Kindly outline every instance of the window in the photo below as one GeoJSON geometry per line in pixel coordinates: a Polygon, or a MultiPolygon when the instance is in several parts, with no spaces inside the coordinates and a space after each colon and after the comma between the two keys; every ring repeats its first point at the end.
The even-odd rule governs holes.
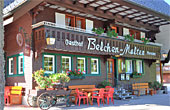
{"type": "Polygon", "coordinates": [[[71,57],[63,56],[62,57],[62,68],[63,72],[65,72],[69,70],[71,70],[71,57]]]}
{"type": "Polygon", "coordinates": [[[54,56],[52,55],[44,55],[44,69],[46,73],[54,73],[54,56]]]}
{"type": "Polygon", "coordinates": [[[13,58],[9,58],[9,75],[13,75],[14,73],[14,59],[13,58]]]}
{"type": "Polygon", "coordinates": [[[99,74],[98,59],[96,58],[91,58],[91,74],[99,74]]]}
{"type": "Polygon", "coordinates": [[[66,26],[69,26],[74,27],[75,25],[75,17],[71,15],[66,15],[65,22],[66,26]]]}
{"type": "Polygon", "coordinates": [[[19,67],[19,74],[23,74],[23,56],[19,56],[18,59],[19,60],[18,62],[19,64],[18,63],[19,67]]]}
{"type": "Polygon", "coordinates": [[[76,17],[76,27],[79,28],[85,29],[85,19],[78,17],[76,17]]]}
{"type": "Polygon", "coordinates": [[[110,28],[115,31],[116,34],[117,32],[117,27],[113,26],[110,28]]]}
{"type": "Polygon", "coordinates": [[[136,63],[136,67],[137,73],[143,73],[143,64],[142,60],[137,60],[136,63]]]}
{"type": "Polygon", "coordinates": [[[120,58],[118,60],[118,71],[119,73],[123,73],[125,69],[124,70],[125,66],[125,64],[124,66],[125,62],[124,59],[120,58]]]}
{"type": "Polygon", "coordinates": [[[78,57],[77,60],[77,69],[80,69],[82,73],[83,72],[85,74],[84,70],[85,71],[86,64],[85,66],[85,58],[78,57]]]}
{"type": "Polygon", "coordinates": [[[127,60],[125,61],[126,67],[126,73],[132,73],[133,71],[133,67],[132,60],[127,60]]]}
{"type": "Polygon", "coordinates": [[[140,32],[135,30],[131,30],[129,31],[131,35],[134,35],[134,38],[140,40],[140,32]]]}

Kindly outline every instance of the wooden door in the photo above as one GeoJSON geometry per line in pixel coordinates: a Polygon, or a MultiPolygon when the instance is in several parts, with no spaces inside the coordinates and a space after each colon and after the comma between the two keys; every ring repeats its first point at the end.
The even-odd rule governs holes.
{"type": "Polygon", "coordinates": [[[107,75],[108,80],[114,87],[114,75],[115,71],[114,66],[114,59],[109,59],[107,60],[108,66],[107,64],[108,68],[107,66],[108,71],[106,72],[108,72],[107,75]]]}

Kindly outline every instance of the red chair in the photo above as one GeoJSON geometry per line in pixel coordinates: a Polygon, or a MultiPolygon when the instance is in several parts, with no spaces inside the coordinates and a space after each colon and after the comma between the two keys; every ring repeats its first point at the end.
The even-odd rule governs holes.
{"type": "Polygon", "coordinates": [[[113,88],[111,86],[107,86],[104,88],[113,88]]]}
{"type": "Polygon", "coordinates": [[[9,102],[10,98],[9,95],[10,97],[10,87],[5,87],[4,96],[4,103],[5,105],[9,105],[10,101],[9,102]]]}
{"type": "Polygon", "coordinates": [[[111,103],[112,101],[114,105],[113,92],[114,94],[114,88],[109,88],[109,91],[107,93],[106,91],[104,97],[107,98],[107,103],[109,106],[109,98],[111,98],[111,103]]]}
{"type": "Polygon", "coordinates": [[[104,106],[104,89],[102,89],[104,88],[100,89],[98,93],[94,92],[92,94],[92,102],[93,104],[93,99],[96,98],[97,99],[98,107],[100,104],[100,100],[101,98],[104,106]]]}
{"type": "Polygon", "coordinates": [[[87,101],[87,106],[88,104],[88,96],[86,92],[81,92],[77,89],[79,88],[76,88],[76,92],[77,96],[76,95],[75,102],[77,106],[77,101],[79,98],[79,107],[80,105],[81,99],[83,99],[83,104],[85,104],[85,98],[87,101]]]}

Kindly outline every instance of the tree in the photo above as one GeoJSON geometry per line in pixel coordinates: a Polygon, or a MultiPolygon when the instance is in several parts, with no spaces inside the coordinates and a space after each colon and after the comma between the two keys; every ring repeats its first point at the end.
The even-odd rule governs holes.
{"type": "Polygon", "coordinates": [[[4,108],[4,87],[5,83],[4,72],[4,67],[5,63],[4,58],[4,49],[3,51],[4,43],[4,35],[3,20],[3,12],[2,14],[4,4],[4,0],[0,0],[0,110],[3,110],[4,108]]]}

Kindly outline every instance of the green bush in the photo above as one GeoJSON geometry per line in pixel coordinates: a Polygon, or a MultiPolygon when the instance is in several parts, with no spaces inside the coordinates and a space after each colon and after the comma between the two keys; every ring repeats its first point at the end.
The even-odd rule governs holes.
{"type": "Polygon", "coordinates": [[[153,88],[155,90],[160,90],[162,88],[162,84],[157,81],[152,82],[154,83],[149,82],[149,87],[153,88]]]}
{"type": "Polygon", "coordinates": [[[107,86],[111,86],[113,85],[109,82],[105,80],[99,84],[98,87],[99,88],[105,88],[107,86]]]}

